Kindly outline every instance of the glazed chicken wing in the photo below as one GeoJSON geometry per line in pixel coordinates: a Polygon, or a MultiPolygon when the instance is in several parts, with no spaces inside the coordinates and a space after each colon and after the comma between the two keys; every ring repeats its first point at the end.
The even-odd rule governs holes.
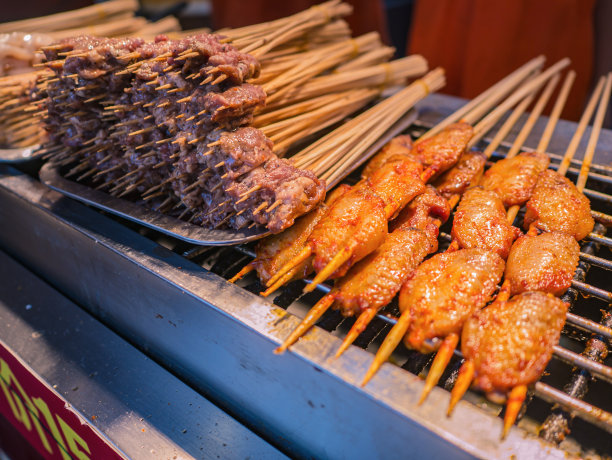
{"type": "Polygon", "coordinates": [[[481,183],[484,188],[495,192],[500,196],[505,207],[510,207],[516,205],[521,205],[529,200],[540,174],[547,169],[550,162],[548,155],[538,152],[524,152],[514,157],[503,159],[497,162],[489,169],[485,173],[481,183]]]}
{"type": "MultiPolygon", "coordinates": [[[[327,211],[329,206],[350,189],[348,185],[343,184],[329,193],[326,202],[321,204],[309,213],[295,221],[294,225],[281,233],[272,235],[260,241],[255,248],[256,258],[249,264],[230,281],[233,282],[255,268],[262,283],[267,283],[278,271],[282,267],[302,250],[309,236],[316,225],[327,211]]],[[[307,260],[292,271],[292,279],[299,279],[304,277],[313,270],[311,261],[307,260]]]]}
{"type": "Polygon", "coordinates": [[[412,149],[411,156],[421,163],[424,169],[430,167],[438,174],[447,170],[457,162],[466,149],[468,143],[473,135],[473,127],[467,123],[459,122],[450,125],[439,133],[431,137],[415,143],[412,149]]]}
{"type": "Polygon", "coordinates": [[[582,240],[593,230],[594,220],[591,215],[590,202],[576,187],[570,180],[551,170],[546,170],[539,177],[531,198],[527,203],[524,224],[526,230],[534,223],[538,229],[549,232],[554,231],[565,233],[572,236],[578,241],[582,240]]]}
{"type": "Polygon", "coordinates": [[[557,232],[552,232],[534,236],[527,235],[518,239],[512,246],[506,265],[505,280],[510,286],[510,296],[528,291],[540,291],[558,296],[562,295],[570,286],[579,260],[580,247],[572,236],[557,232]]]}
{"type": "Polygon", "coordinates": [[[463,194],[468,187],[477,183],[480,177],[483,172],[487,157],[482,152],[472,151],[468,151],[463,154],[456,165],[439,177],[434,183],[434,185],[443,197],[448,200],[453,196],[463,194]]]}
{"type": "Polygon", "coordinates": [[[442,197],[434,186],[427,185],[424,192],[418,196],[407,206],[399,213],[398,217],[389,223],[392,231],[399,228],[416,228],[424,230],[429,229],[432,225],[436,228],[430,231],[436,242],[436,247],[435,251],[437,251],[437,241],[438,231],[440,224],[446,222],[450,215],[450,206],[447,200],[442,197]]]}
{"type": "Polygon", "coordinates": [[[424,259],[429,254],[436,251],[438,246],[438,226],[448,218],[450,211],[448,204],[436,191],[433,187],[428,186],[426,192],[419,196],[406,207],[396,221],[395,229],[389,233],[380,247],[353,266],[332,290],[336,304],[346,317],[361,313],[363,309],[372,308],[378,310],[389,303],[399,290],[405,280],[424,259]],[[438,219],[438,224],[433,223],[434,219],[438,219]]]}
{"type": "Polygon", "coordinates": [[[361,181],[357,186],[367,187],[382,199],[387,209],[387,216],[391,216],[400,210],[414,198],[425,191],[425,184],[421,178],[422,168],[420,164],[400,155],[395,155],[387,159],[387,160],[379,169],[373,172],[371,176],[361,181]]]}
{"type": "Polygon", "coordinates": [[[553,353],[553,348],[558,342],[565,320],[568,305],[552,295],[539,292],[526,292],[516,296],[505,302],[495,302],[488,307],[475,313],[465,324],[462,332],[461,347],[464,357],[474,364],[474,384],[485,392],[499,392],[504,393],[517,386],[531,384],[540,378],[553,353]]]}
{"type": "Polygon", "coordinates": [[[354,263],[373,251],[381,244],[387,234],[387,217],[384,210],[386,205],[381,198],[368,188],[362,187],[355,187],[330,206],[329,211],[321,221],[316,225],[307,241],[314,255],[313,264],[314,269],[318,272],[328,265],[331,260],[342,250],[348,251],[350,258],[332,273],[331,278],[342,277],[354,263]]]}
{"type": "Polygon", "coordinates": [[[419,267],[401,288],[399,302],[401,312],[410,310],[410,325],[404,340],[407,346],[426,353],[432,351],[425,341],[429,339],[443,337],[460,331],[464,321],[475,311],[481,308],[489,301],[501,279],[504,269],[504,261],[497,254],[483,249],[473,248],[438,254],[423,263],[419,267]]]}
{"type": "Polygon", "coordinates": [[[467,190],[463,195],[455,214],[451,234],[454,241],[455,239],[461,248],[482,248],[495,252],[506,260],[514,239],[518,236],[519,230],[508,223],[505,209],[499,196],[494,192],[486,190],[479,186],[467,190]]]}
{"type": "Polygon", "coordinates": [[[362,174],[362,178],[369,177],[383,166],[390,157],[397,155],[409,156],[412,148],[412,140],[410,135],[399,135],[394,138],[385,145],[382,150],[371,159],[364,168],[362,174]]]}
{"type": "Polygon", "coordinates": [[[382,245],[358,263],[342,278],[332,292],[335,296],[335,303],[345,316],[357,315],[367,308],[373,308],[377,310],[388,304],[397,293],[406,277],[413,272],[427,255],[435,250],[434,241],[422,230],[411,228],[400,228],[387,235],[382,245]]]}

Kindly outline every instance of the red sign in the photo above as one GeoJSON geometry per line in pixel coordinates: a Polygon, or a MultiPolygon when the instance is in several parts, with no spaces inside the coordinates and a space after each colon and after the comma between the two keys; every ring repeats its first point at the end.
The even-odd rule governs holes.
{"type": "Polygon", "coordinates": [[[22,435],[44,458],[69,460],[74,459],[84,460],[91,459],[125,459],[90,423],[71,408],[68,402],[64,399],[9,349],[1,340],[0,342],[0,413],[16,427],[22,435]]]}

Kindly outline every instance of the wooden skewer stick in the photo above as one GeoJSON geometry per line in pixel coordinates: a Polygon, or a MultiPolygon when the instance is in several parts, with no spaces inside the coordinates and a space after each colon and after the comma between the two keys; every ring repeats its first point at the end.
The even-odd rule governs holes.
{"type": "Polygon", "coordinates": [[[612,86],[612,73],[608,73],[605,85],[599,105],[593,124],[591,133],[576,186],[579,191],[583,190],[586,184],[591,163],[594,156],[595,150],[609,103],[610,93],[612,86]]]}
{"type": "MultiPolygon", "coordinates": [[[[537,152],[545,152],[549,144],[556,125],[559,119],[564,106],[575,78],[576,74],[572,69],[567,75],[558,97],[556,101],[545,129],[537,147],[537,152]]],[[[520,205],[514,205],[507,210],[507,219],[509,223],[513,223],[520,209],[520,205]]],[[[523,143],[527,136],[522,137],[520,133],[508,155],[513,152],[516,154],[523,143]]],[[[526,126],[531,121],[527,120],[526,126]]],[[[535,117],[532,125],[535,124],[535,117]]],[[[532,114],[536,112],[535,108],[532,114]]]]}
{"type": "Polygon", "coordinates": [[[577,128],[567,148],[563,158],[557,171],[561,176],[565,176],[580,142],[581,139],[593,114],[598,101],[599,101],[605,82],[605,77],[601,76],[597,85],[581,117],[577,128]]]}
{"type": "Polygon", "coordinates": [[[330,308],[334,301],[334,297],[328,294],[318,301],[298,326],[294,329],[290,335],[279,347],[274,350],[275,354],[283,353],[286,349],[294,343],[311,328],[326,311],[330,308]]]}
{"type": "Polygon", "coordinates": [[[548,82],[530,115],[517,136],[511,148],[505,158],[512,158],[517,155],[541,114],[559,80],[559,74],[555,74],[548,82]]]}
{"type": "MultiPolygon", "coordinates": [[[[506,94],[523,81],[532,73],[544,65],[545,58],[540,56],[531,60],[485,91],[471,101],[442,121],[423,135],[419,140],[425,139],[431,137],[441,131],[449,125],[462,119],[476,108],[480,112],[482,106],[490,108],[506,94]],[[501,97],[498,99],[492,96],[498,93],[501,97]],[[488,100],[489,104],[483,104],[488,100]]],[[[477,119],[471,121],[473,124],[477,119]]],[[[471,118],[474,118],[473,113],[471,118]]]]}
{"type": "Polygon", "coordinates": [[[468,147],[474,146],[486,132],[491,129],[495,122],[508,110],[529,94],[537,90],[549,79],[569,65],[570,60],[566,58],[559,61],[545,71],[528,82],[517,90],[499,105],[475,126],[474,135],[468,147]]]}
{"type": "Polygon", "coordinates": [[[426,379],[425,385],[418,403],[419,405],[423,403],[431,391],[439,381],[450,360],[459,341],[459,333],[452,333],[445,337],[437,352],[426,379]]]}
{"type": "Polygon", "coordinates": [[[451,396],[449,406],[447,412],[447,416],[450,416],[456,404],[460,401],[472,382],[475,370],[473,362],[466,360],[459,370],[458,376],[451,391],[451,396]]]}

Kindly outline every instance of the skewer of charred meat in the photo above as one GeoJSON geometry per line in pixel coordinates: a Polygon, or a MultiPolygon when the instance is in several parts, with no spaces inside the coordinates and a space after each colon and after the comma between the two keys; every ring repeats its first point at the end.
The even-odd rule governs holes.
{"type": "Polygon", "coordinates": [[[182,208],[181,215],[190,214],[190,220],[201,225],[216,228],[223,225],[239,228],[257,224],[277,232],[291,225],[296,217],[308,211],[324,198],[324,185],[311,173],[297,168],[273,155],[271,142],[258,129],[243,127],[252,121],[254,111],[265,104],[265,94],[260,87],[244,83],[246,79],[257,76],[260,64],[252,56],[239,52],[213,35],[202,34],[174,41],[160,35],[153,43],[131,38],[124,41],[83,37],[66,40],[46,51],[49,66],[56,72],[58,78],[48,83],[49,101],[49,130],[56,133],[55,141],[68,146],[66,156],[78,165],[70,173],[81,173],[80,180],[90,175],[97,186],[119,196],[129,195],[148,204],[159,203],[158,196],[166,197],[159,206],[182,208]]]}

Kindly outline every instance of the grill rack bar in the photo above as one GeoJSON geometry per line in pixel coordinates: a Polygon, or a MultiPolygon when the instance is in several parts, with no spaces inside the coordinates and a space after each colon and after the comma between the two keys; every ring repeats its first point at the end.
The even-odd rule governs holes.
{"type": "MultiPolygon", "coordinates": [[[[540,433],[540,437],[554,443],[558,443],[563,440],[569,429],[573,416],[574,405],[564,409],[553,408],[553,412],[547,418],[543,424],[540,433]]],[[[575,368],[572,372],[569,382],[563,389],[563,393],[568,397],[580,400],[586,395],[593,374],[588,369],[582,368],[575,368]]],[[[593,362],[601,366],[608,353],[608,347],[609,341],[601,334],[594,333],[588,341],[582,355],[593,362]]],[[[586,277],[590,267],[586,262],[580,262],[574,278],[578,281],[583,281],[586,277]]],[[[604,309],[600,325],[608,328],[612,326],[612,312],[604,309]]],[[[563,297],[563,301],[569,301],[571,305],[578,299],[578,292],[571,287],[563,297]]],[[[599,243],[591,242],[584,246],[584,251],[591,254],[599,250],[599,243]]],[[[594,229],[596,234],[602,234],[606,232],[606,228],[602,224],[597,224],[594,229]]],[[[601,410],[597,408],[588,408],[592,411],[585,415],[587,419],[591,420],[592,416],[601,410]]]]}

